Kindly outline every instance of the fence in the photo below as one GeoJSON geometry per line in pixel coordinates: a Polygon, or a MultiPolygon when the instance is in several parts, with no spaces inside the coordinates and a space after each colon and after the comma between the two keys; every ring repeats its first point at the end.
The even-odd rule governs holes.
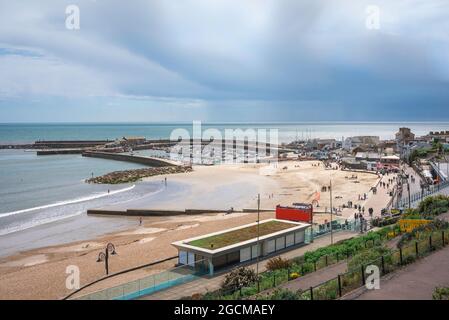
{"type": "MultiPolygon", "coordinates": [[[[322,300],[337,299],[350,292],[365,285],[366,278],[365,269],[367,265],[376,265],[379,269],[382,276],[393,271],[424,256],[437,249],[441,248],[449,243],[449,230],[444,230],[434,232],[429,236],[409,244],[406,246],[391,252],[374,260],[349,270],[347,272],[302,292],[296,294],[297,299],[304,300],[322,300]]],[[[275,288],[296,278],[296,276],[292,277],[295,273],[300,277],[344,260],[348,260],[352,256],[348,254],[335,254],[333,255],[326,255],[314,262],[308,262],[300,264],[293,263],[291,268],[264,272],[258,280],[249,286],[225,290],[221,289],[214,292],[210,292],[204,295],[203,299],[219,300],[222,299],[242,299],[249,298],[263,291],[275,288]]],[[[387,234],[384,239],[380,234],[378,238],[369,240],[356,249],[371,248],[379,244],[384,240],[391,237],[387,234]]]]}
{"type": "Polygon", "coordinates": [[[195,266],[185,265],[179,266],[163,272],[155,274],[133,281],[129,282],[110,288],[85,295],[76,299],[78,300],[126,300],[135,299],[142,296],[151,294],[158,291],[174,286],[192,281],[208,273],[207,265],[205,260],[195,261],[195,266]]]}
{"type": "MultiPolygon", "coordinates": [[[[349,219],[345,220],[341,219],[335,219],[332,223],[332,232],[345,231],[350,231],[359,232],[361,227],[360,226],[360,219],[349,219]]],[[[313,238],[317,238],[324,235],[329,234],[331,230],[330,222],[325,224],[315,225],[312,227],[313,233],[313,238]]],[[[310,231],[306,238],[306,243],[309,243],[311,241],[310,236],[310,231]]]]}
{"type": "MultiPolygon", "coordinates": [[[[221,289],[213,292],[206,293],[202,298],[207,300],[236,299],[241,299],[246,298],[266,290],[274,288],[282,284],[295,279],[297,277],[311,273],[340,262],[345,261],[352,257],[349,251],[342,253],[338,253],[328,255],[324,255],[312,262],[305,262],[303,256],[291,259],[291,265],[289,268],[272,271],[266,271],[260,274],[259,280],[246,287],[236,287],[225,290],[221,289]]],[[[395,230],[391,232],[394,233],[390,236],[387,232],[384,236],[378,232],[377,237],[365,241],[354,247],[353,250],[357,252],[361,250],[371,248],[387,240],[396,236],[395,230]]],[[[185,297],[186,300],[191,297],[185,297]]]]}
{"type": "Polygon", "coordinates": [[[444,181],[444,182],[434,185],[429,186],[427,189],[423,189],[421,192],[417,192],[410,194],[410,202],[408,196],[406,196],[405,200],[404,198],[399,200],[398,203],[398,207],[400,208],[405,207],[409,207],[413,206],[413,204],[422,200],[426,197],[435,194],[448,187],[449,187],[449,181],[444,181]]]}
{"type": "Polygon", "coordinates": [[[308,290],[298,294],[298,299],[311,300],[326,300],[339,298],[352,291],[365,285],[366,279],[365,268],[369,265],[376,265],[379,269],[381,276],[396,270],[404,265],[411,263],[435,250],[440,249],[449,243],[449,234],[448,230],[432,232],[428,237],[410,243],[406,246],[378,258],[353,269],[330,280],[313,287],[308,290]]]}

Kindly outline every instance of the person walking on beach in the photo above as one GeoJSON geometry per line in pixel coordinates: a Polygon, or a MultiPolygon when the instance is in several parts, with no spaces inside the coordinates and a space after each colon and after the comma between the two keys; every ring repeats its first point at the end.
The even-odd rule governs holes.
{"type": "Polygon", "coordinates": [[[143,225],[142,224],[142,217],[140,217],[139,220],[139,226],[143,225]]]}
{"type": "Polygon", "coordinates": [[[164,178],[165,187],[167,187],[167,177],[164,178]]]}

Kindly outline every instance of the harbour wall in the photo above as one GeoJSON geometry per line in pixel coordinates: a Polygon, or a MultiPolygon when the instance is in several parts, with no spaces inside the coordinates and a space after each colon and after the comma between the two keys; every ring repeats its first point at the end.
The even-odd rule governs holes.
{"type": "Polygon", "coordinates": [[[82,156],[86,157],[90,157],[107,159],[121,161],[136,163],[150,166],[155,167],[174,166],[181,165],[173,161],[151,157],[146,157],[114,153],[100,152],[88,151],[82,152],[82,156]]]}

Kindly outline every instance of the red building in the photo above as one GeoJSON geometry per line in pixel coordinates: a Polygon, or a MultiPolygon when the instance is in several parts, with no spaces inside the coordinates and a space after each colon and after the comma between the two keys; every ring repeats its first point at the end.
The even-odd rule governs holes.
{"type": "Polygon", "coordinates": [[[313,206],[310,204],[299,203],[295,203],[291,206],[284,206],[276,205],[276,219],[290,220],[291,221],[313,223],[313,206]]]}

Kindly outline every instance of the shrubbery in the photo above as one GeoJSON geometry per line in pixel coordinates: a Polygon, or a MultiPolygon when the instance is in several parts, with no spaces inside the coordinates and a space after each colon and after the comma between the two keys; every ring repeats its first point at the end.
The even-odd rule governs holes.
{"type": "Polygon", "coordinates": [[[445,221],[438,219],[435,220],[425,225],[420,226],[416,228],[412,231],[407,233],[404,233],[401,237],[401,238],[397,244],[398,249],[399,248],[403,247],[411,241],[414,240],[418,239],[418,235],[419,236],[427,235],[435,231],[449,229],[449,223],[445,221]]]}
{"type": "Polygon", "coordinates": [[[449,210],[449,197],[444,195],[438,195],[432,196],[427,197],[422,201],[418,204],[417,213],[421,214],[424,217],[433,217],[446,212],[449,210]]]}
{"type": "Polygon", "coordinates": [[[301,300],[302,298],[302,292],[300,291],[295,292],[285,289],[276,289],[269,295],[265,297],[261,297],[261,299],[266,300],[301,300]]]}
{"type": "Polygon", "coordinates": [[[438,287],[434,289],[433,296],[432,295],[433,300],[449,300],[449,287],[438,287]]]}
{"type": "Polygon", "coordinates": [[[348,263],[348,269],[354,269],[361,266],[362,265],[373,262],[381,258],[381,256],[386,256],[390,254],[392,250],[384,246],[378,246],[367,250],[361,251],[361,252],[354,255],[348,263]]]}
{"type": "Polygon", "coordinates": [[[249,268],[244,267],[240,267],[227,274],[221,286],[222,290],[227,291],[235,290],[243,287],[248,286],[257,281],[257,276],[254,270],[249,268]]]}
{"type": "Polygon", "coordinates": [[[376,231],[372,231],[362,236],[356,237],[342,241],[333,245],[321,248],[304,254],[304,262],[310,262],[312,263],[318,261],[322,257],[327,255],[330,256],[334,256],[338,253],[341,258],[345,257],[348,255],[352,256],[357,253],[360,249],[364,249],[366,243],[374,244],[379,243],[380,238],[386,238],[388,233],[398,228],[396,226],[392,227],[385,227],[380,230],[376,231]]]}
{"type": "Polygon", "coordinates": [[[270,259],[267,263],[266,266],[267,270],[272,271],[280,269],[287,269],[291,266],[291,262],[290,261],[279,256],[280,257],[275,257],[270,259]]]}

